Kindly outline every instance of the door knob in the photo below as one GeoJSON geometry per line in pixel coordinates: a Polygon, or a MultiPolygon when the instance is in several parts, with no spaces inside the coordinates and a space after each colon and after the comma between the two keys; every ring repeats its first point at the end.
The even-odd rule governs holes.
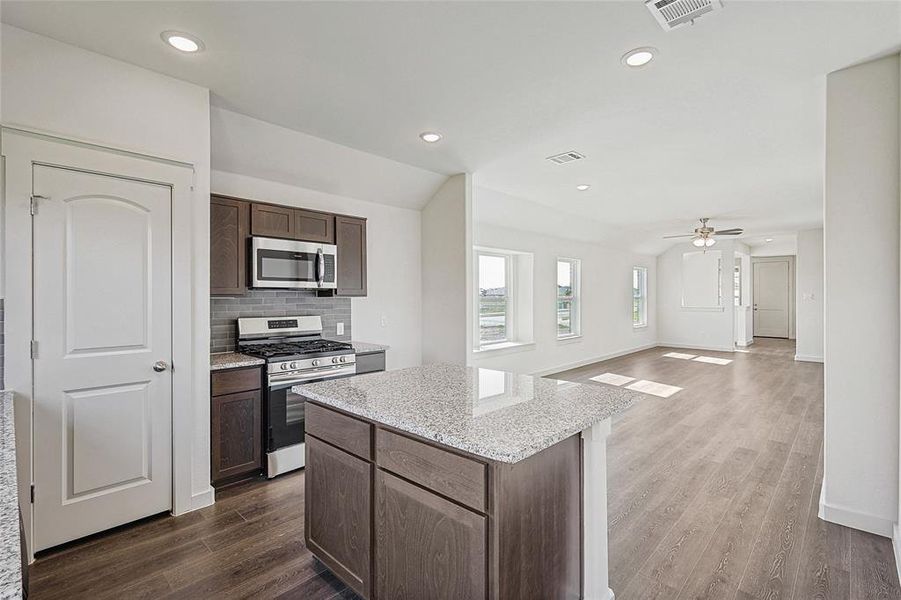
{"type": "Polygon", "coordinates": [[[153,370],[157,372],[162,372],[168,369],[168,364],[164,361],[158,361],[153,364],[153,370]]]}

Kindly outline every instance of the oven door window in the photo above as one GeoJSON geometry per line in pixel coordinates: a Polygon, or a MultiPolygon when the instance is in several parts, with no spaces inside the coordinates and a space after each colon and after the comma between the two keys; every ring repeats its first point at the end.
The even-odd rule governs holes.
{"type": "Polygon", "coordinates": [[[305,282],[315,283],[317,279],[317,253],[262,249],[258,249],[256,253],[257,269],[257,278],[262,281],[305,282]]]}
{"type": "Polygon", "coordinates": [[[290,386],[269,389],[268,423],[269,427],[267,448],[269,452],[288,446],[303,443],[305,438],[304,433],[304,398],[291,391],[290,386]]]}

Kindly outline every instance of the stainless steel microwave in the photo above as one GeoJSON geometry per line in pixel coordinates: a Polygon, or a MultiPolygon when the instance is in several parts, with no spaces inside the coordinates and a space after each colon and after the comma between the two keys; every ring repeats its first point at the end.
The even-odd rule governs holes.
{"type": "Polygon", "coordinates": [[[252,262],[251,287],[256,288],[331,289],[337,289],[337,249],[336,245],[260,237],[253,237],[251,244],[251,258],[252,262]]]}

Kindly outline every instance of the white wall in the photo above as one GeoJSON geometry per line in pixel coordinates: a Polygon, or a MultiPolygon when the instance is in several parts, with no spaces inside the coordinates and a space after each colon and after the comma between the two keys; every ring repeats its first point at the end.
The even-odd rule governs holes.
{"type": "MultiPolygon", "coordinates": [[[[214,170],[210,184],[213,192],[256,200],[300,207],[330,211],[367,218],[368,297],[352,299],[352,333],[355,340],[391,345],[387,355],[387,367],[391,369],[419,365],[422,357],[421,349],[422,311],[420,212],[356,199],[343,197],[257,178],[214,170]]],[[[250,146],[248,152],[256,152],[250,146]]]]}
{"type": "Polygon", "coordinates": [[[466,364],[472,336],[468,323],[472,308],[470,279],[472,247],[472,180],[470,174],[459,174],[450,178],[436,193],[422,211],[422,361],[426,364],[438,362],[466,364]]]}
{"type": "Polygon", "coordinates": [[[825,254],[825,423],[824,482],[820,513],[828,520],[888,536],[899,513],[899,202],[899,109],[901,101],[898,54],[827,75],[825,212],[824,231],[825,254]]]}
{"type": "Polygon", "coordinates": [[[682,307],[682,254],[699,250],[689,243],[678,244],[657,257],[657,278],[658,294],[657,298],[658,338],[660,345],[678,347],[726,351],[732,351],[734,347],[735,329],[734,308],[732,298],[733,281],[732,266],[737,252],[746,254],[750,251],[743,244],[730,240],[723,240],[718,242],[714,249],[722,252],[723,269],[722,274],[723,307],[716,309],[703,309],[682,307]]]}
{"type": "Polygon", "coordinates": [[[533,344],[520,349],[506,349],[473,353],[471,361],[474,366],[526,373],[548,373],[578,366],[655,345],[657,335],[655,258],[600,245],[481,223],[476,221],[473,234],[475,245],[532,253],[534,258],[533,277],[533,344]],[[556,261],[558,257],[581,259],[581,338],[558,341],[556,337],[556,261]],[[648,327],[635,329],[632,325],[632,266],[648,267],[648,327]]]}
{"type": "Polygon", "coordinates": [[[823,229],[798,231],[796,266],[796,360],[823,362],[823,338],[824,334],[823,285],[824,266],[823,261],[823,229]]]}
{"type": "MultiPolygon", "coordinates": [[[[210,143],[209,122],[209,93],[207,89],[2,24],[0,31],[0,120],[6,126],[21,126],[80,140],[194,164],[195,178],[192,212],[192,287],[193,299],[191,365],[194,415],[191,465],[193,506],[197,508],[213,500],[210,484],[209,423],[209,168],[210,143]]],[[[6,307],[7,334],[11,337],[28,323],[18,323],[11,306],[6,307]]],[[[9,259],[15,261],[18,254],[26,261],[29,249],[4,247],[9,259]]],[[[25,470],[18,479],[25,485],[32,477],[25,470]]]]}
{"type": "Polygon", "coordinates": [[[756,257],[792,256],[797,254],[798,242],[795,235],[775,235],[774,242],[751,246],[751,256],[756,257]]]}

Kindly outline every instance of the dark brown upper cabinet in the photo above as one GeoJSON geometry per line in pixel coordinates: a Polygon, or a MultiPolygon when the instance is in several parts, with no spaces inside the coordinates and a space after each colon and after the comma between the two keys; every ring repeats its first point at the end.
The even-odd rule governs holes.
{"type": "Polygon", "coordinates": [[[246,277],[247,245],[246,241],[248,234],[250,203],[241,200],[211,195],[210,218],[210,235],[211,243],[210,266],[210,295],[243,295],[246,290],[246,277]]]}
{"type": "Polygon", "coordinates": [[[366,238],[366,219],[343,216],[335,216],[335,236],[338,257],[337,266],[337,296],[367,296],[367,261],[366,238]]]}
{"type": "Polygon", "coordinates": [[[295,211],[295,236],[298,240],[331,244],[335,244],[335,216],[331,214],[315,211],[311,211],[299,209],[295,211]]]}
{"type": "Polygon", "coordinates": [[[294,239],[296,238],[296,225],[295,212],[293,208],[264,204],[252,203],[251,208],[251,235],[259,236],[294,239]]]}

